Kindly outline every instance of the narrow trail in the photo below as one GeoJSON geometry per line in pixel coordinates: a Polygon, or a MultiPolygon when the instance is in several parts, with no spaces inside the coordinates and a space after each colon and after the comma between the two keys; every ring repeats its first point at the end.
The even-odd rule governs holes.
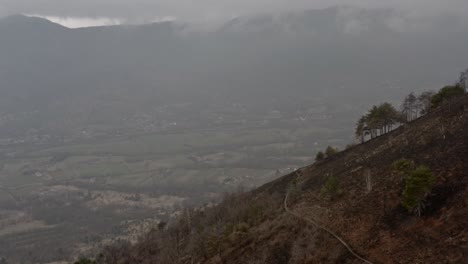
{"type": "MultiPolygon", "coordinates": [[[[284,203],[284,208],[287,213],[295,217],[313,225],[318,228],[328,233],[338,240],[350,253],[358,259],[368,264],[375,264],[367,260],[356,253],[344,240],[328,228],[321,225],[315,220],[314,219],[306,218],[292,211],[288,206],[288,200],[290,192],[291,191],[287,191],[285,196],[284,203]]],[[[300,177],[299,173],[296,172],[297,177],[296,180],[300,177]]]]}

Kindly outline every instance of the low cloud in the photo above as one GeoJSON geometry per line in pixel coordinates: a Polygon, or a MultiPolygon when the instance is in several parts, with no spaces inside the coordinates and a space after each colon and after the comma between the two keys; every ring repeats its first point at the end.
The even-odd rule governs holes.
{"type": "MultiPolygon", "coordinates": [[[[71,0],[67,1],[59,0],[0,0],[0,15],[16,13],[37,14],[48,17],[59,18],[73,26],[79,23],[91,23],[92,19],[96,23],[113,23],[117,21],[150,21],[155,18],[176,17],[183,21],[204,23],[228,19],[232,17],[260,13],[270,13],[294,11],[308,9],[320,9],[337,5],[354,6],[368,8],[392,8],[403,12],[412,19],[420,19],[420,17],[435,16],[443,14],[449,14],[463,16],[468,8],[468,0],[390,0],[386,1],[378,0],[246,0],[71,0]],[[84,20],[78,23],[77,20],[84,20]]],[[[361,27],[356,24],[351,27],[361,27]]]]}
{"type": "Polygon", "coordinates": [[[169,16],[163,17],[157,17],[150,19],[124,19],[120,18],[100,17],[71,17],[51,16],[47,16],[36,14],[25,14],[28,16],[44,18],[50,21],[64,26],[70,28],[80,28],[102,26],[107,26],[120,25],[124,24],[126,25],[156,23],[160,22],[175,21],[177,18],[169,16]]]}
{"type": "Polygon", "coordinates": [[[123,23],[123,20],[113,18],[97,17],[99,18],[77,17],[68,17],[50,16],[46,16],[34,14],[27,14],[28,16],[41,17],[47,19],[52,22],[57,23],[69,28],[80,28],[87,27],[102,26],[119,25],[123,23]]]}

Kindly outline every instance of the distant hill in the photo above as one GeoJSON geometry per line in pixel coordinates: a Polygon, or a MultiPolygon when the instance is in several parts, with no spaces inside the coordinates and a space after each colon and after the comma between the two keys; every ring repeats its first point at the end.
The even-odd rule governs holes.
{"type": "Polygon", "coordinates": [[[17,15],[0,19],[0,114],[7,115],[24,116],[34,112],[41,113],[36,122],[6,122],[3,134],[20,135],[31,129],[54,133],[81,130],[90,125],[104,125],[115,127],[122,116],[116,113],[147,112],[155,105],[194,102],[203,105],[210,102],[235,103],[254,106],[270,105],[272,100],[297,99],[316,96],[351,98],[357,103],[381,99],[382,92],[395,97],[412,90],[436,88],[454,78],[452,73],[466,67],[468,39],[467,28],[452,18],[437,20],[423,30],[402,26],[399,15],[391,10],[383,9],[367,10],[335,7],[323,10],[312,10],[287,14],[240,17],[228,22],[216,31],[200,32],[175,22],[167,22],[136,26],[113,26],[78,29],[68,29],[43,19],[17,15]],[[109,106],[107,113],[99,105],[109,106]]]}
{"type": "Polygon", "coordinates": [[[341,238],[356,254],[372,263],[466,263],[466,227],[468,195],[467,182],[468,96],[464,97],[394,131],[362,144],[352,147],[325,160],[299,170],[250,192],[226,197],[224,202],[214,207],[187,211],[181,215],[179,221],[166,228],[162,226],[145,236],[135,245],[118,244],[105,250],[100,259],[105,263],[363,263],[328,232],[332,232],[341,238]],[[395,162],[402,159],[427,167],[436,178],[436,182],[425,202],[425,206],[420,217],[413,215],[402,206],[402,193],[405,188],[405,176],[393,169],[395,162]],[[336,179],[335,187],[328,181],[332,177],[336,179]],[[324,229],[317,228],[314,222],[324,229]]]}
{"type": "Polygon", "coordinates": [[[9,29],[13,32],[14,31],[18,32],[22,31],[24,32],[28,30],[36,29],[41,29],[45,31],[49,31],[54,30],[58,31],[62,30],[66,30],[67,28],[60,25],[52,22],[46,19],[35,17],[31,17],[23,15],[17,14],[19,15],[14,15],[2,18],[0,18],[0,24],[3,30],[9,29]]]}

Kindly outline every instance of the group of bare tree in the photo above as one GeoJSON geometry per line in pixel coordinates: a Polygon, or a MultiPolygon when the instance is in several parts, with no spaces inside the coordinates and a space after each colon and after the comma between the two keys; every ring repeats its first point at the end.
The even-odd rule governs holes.
{"type": "Polygon", "coordinates": [[[413,92],[404,98],[401,108],[402,116],[402,121],[406,122],[410,122],[414,120],[423,115],[427,114],[430,110],[432,106],[431,101],[435,93],[431,91],[427,91],[422,93],[417,97],[413,92]]]}

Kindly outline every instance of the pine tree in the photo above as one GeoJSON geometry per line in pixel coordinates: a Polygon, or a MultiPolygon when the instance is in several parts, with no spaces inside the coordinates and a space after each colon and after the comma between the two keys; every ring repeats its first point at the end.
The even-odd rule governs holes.
{"type": "Polygon", "coordinates": [[[316,161],[320,161],[324,159],[325,158],[325,154],[321,151],[319,152],[318,152],[315,159],[316,161]]]}
{"type": "Polygon", "coordinates": [[[326,156],[329,157],[335,155],[337,152],[338,154],[338,149],[330,146],[328,146],[325,152],[326,156]]]}
{"type": "Polygon", "coordinates": [[[357,138],[360,138],[361,142],[364,142],[365,136],[369,135],[373,138],[379,135],[385,134],[391,131],[394,125],[401,122],[401,115],[391,104],[386,102],[378,106],[374,106],[364,115],[358,120],[356,127],[355,134],[357,138]]]}
{"type": "Polygon", "coordinates": [[[331,197],[332,198],[336,195],[340,193],[340,191],[339,182],[337,178],[333,176],[329,176],[323,186],[321,191],[322,195],[327,195],[331,197]]]}
{"type": "Polygon", "coordinates": [[[406,184],[405,188],[403,192],[403,198],[402,205],[410,212],[416,213],[419,217],[425,205],[425,199],[430,193],[434,186],[436,181],[436,177],[432,173],[429,168],[424,166],[420,166],[414,170],[410,172],[406,180],[406,184]]]}
{"type": "Polygon", "coordinates": [[[463,87],[461,85],[457,84],[455,85],[451,85],[443,87],[439,92],[432,97],[431,102],[431,108],[436,108],[444,103],[448,102],[460,96],[464,95],[465,91],[463,87]]]}

